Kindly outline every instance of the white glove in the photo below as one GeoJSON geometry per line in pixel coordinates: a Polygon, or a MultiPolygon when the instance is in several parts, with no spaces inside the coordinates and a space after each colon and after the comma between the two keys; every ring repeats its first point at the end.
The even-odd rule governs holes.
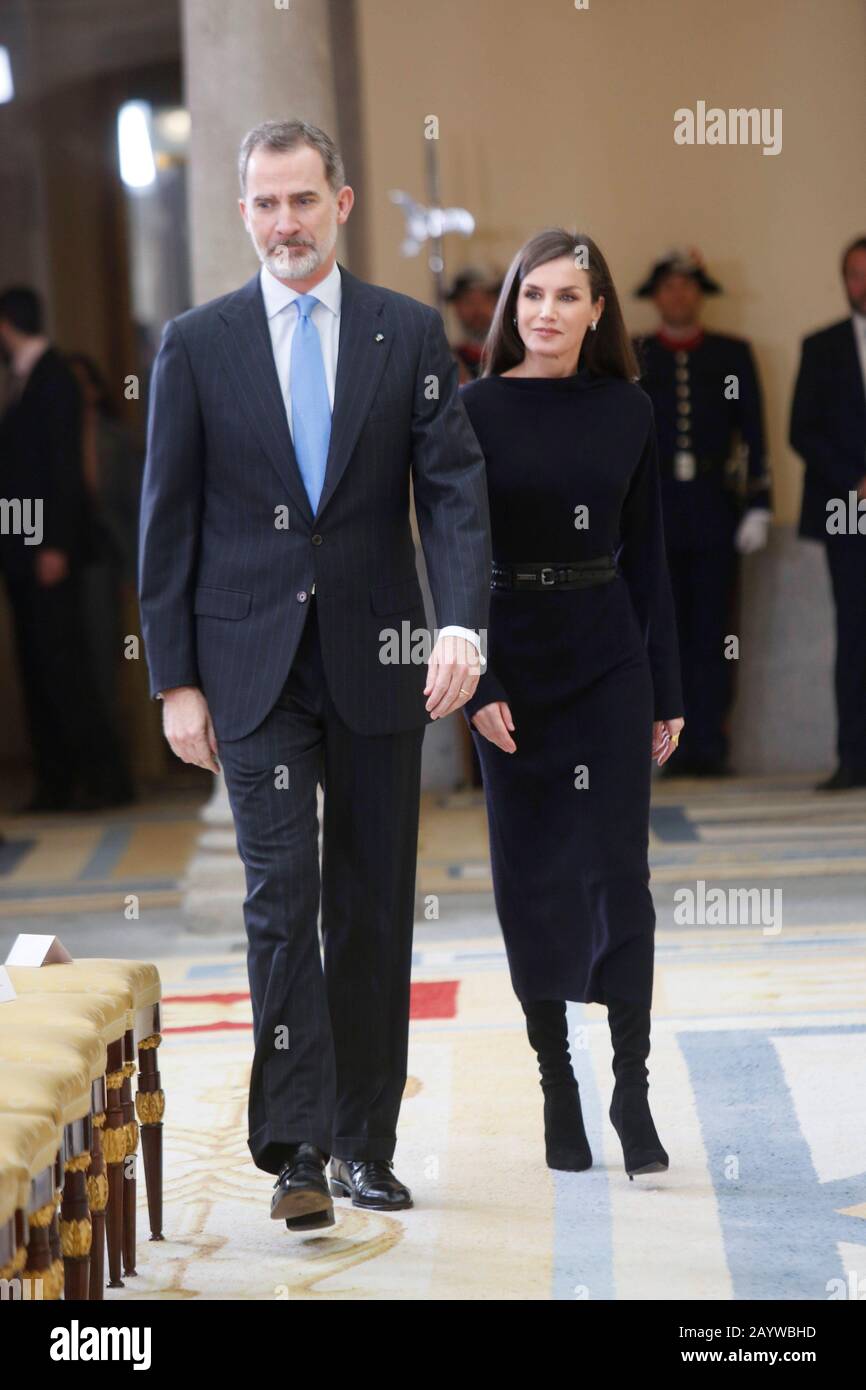
{"type": "Polygon", "coordinates": [[[748,554],[764,548],[767,544],[769,526],[772,514],[770,510],[763,508],[752,508],[744,514],[739,524],[735,537],[735,547],[741,554],[748,554]]]}

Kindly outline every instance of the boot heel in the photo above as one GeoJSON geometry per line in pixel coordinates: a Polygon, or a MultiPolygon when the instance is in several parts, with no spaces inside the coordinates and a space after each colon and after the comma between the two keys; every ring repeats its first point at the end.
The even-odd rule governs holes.
{"type": "Polygon", "coordinates": [[[615,1089],[610,1108],[609,1117],[622,1145],[625,1170],[631,1180],[637,1175],[644,1175],[669,1170],[669,1157],[661,1144],[649,1108],[647,1091],[642,1085],[615,1089]]]}
{"type": "Polygon", "coordinates": [[[347,1197],[351,1196],[351,1191],[349,1187],[339,1179],[330,1178],[330,1190],[332,1195],[338,1197],[347,1197]]]}
{"type": "Polygon", "coordinates": [[[593,1157],[585,1131],[579,1092],[576,1081],[569,1084],[544,1087],[544,1122],[546,1163],[549,1168],[559,1171],[584,1171],[592,1167],[593,1157]]]}

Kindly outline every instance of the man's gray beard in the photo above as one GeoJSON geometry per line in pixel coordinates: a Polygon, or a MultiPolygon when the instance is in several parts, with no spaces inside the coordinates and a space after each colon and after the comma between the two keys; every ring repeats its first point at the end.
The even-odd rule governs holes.
{"type": "Polygon", "coordinates": [[[305,279],[314,273],[321,264],[322,256],[317,247],[308,247],[303,255],[285,246],[279,246],[261,256],[264,263],[271,273],[281,279],[305,279]]]}

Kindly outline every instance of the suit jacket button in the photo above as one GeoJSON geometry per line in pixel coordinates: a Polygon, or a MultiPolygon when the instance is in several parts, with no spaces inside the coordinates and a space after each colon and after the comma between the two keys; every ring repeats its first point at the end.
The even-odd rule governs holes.
{"type": "Polygon", "coordinates": [[[311,537],[313,545],[321,545],[323,541],[323,537],[319,534],[315,534],[311,537]]]}
{"type": "Polygon", "coordinates": [[[302,603],[306,601],[308,597],[307,591],[299,591],[296,596],[298,602],[302,603]]]}

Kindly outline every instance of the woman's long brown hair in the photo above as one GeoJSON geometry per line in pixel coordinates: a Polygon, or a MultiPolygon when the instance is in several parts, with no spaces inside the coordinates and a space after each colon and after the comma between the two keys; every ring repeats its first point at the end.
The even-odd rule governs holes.
{"type": "Polygon", "coordinates": [[[566,256],[573,260],[580,254],[585,263],[574,261],[588,272],[592,302],[604,295],[605,304],[596,330],[585,332],[577,368],[585,366],[595,375],[612,375],[632,382],[639,378],[639,366],[624,323],[617,294],[607,262],[594,240],[586,234],[568,232],[562,228],[547,228],[527,240],[514,257],[503,282],[493,319],[481,354],[481,376],[500,374],[524,360],[525,348],[513,321],[521,282],[538,265],[566,256]]]}

